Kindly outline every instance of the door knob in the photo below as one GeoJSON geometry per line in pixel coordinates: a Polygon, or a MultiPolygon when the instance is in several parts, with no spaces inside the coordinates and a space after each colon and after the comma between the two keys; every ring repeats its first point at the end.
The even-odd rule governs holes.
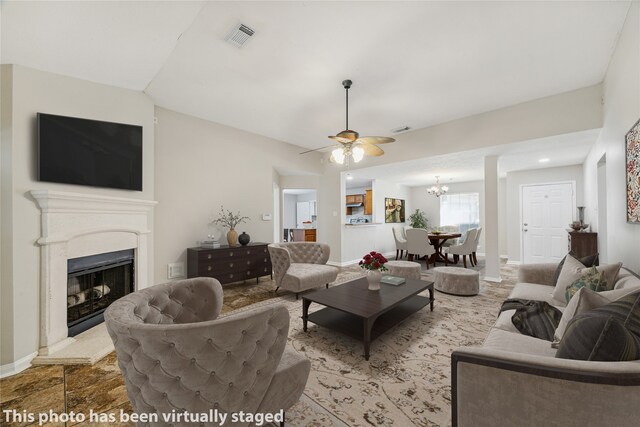
{"type": "Polygon", "coordinates": [[[525,232],[526,232],[529,230],[527,229],[522,230],[525,232]]]}
{"type": "Polygon", "coordinates": [[[528,223],[525,223],[522,225],[527,226],[528,226],[528,223]]]}

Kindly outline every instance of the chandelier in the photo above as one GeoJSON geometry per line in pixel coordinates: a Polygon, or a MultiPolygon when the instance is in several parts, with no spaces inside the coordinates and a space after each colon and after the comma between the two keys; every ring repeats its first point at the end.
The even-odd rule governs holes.
{"type": "Polygon", "coordinates": [[[448,192],[449,188],[446,186],[441,186],[439,182],[439,176],[436,176],[436,184],[433,186],[427,189],[427,193],[434,196],[439,197],[444,194],[448,192]]]}

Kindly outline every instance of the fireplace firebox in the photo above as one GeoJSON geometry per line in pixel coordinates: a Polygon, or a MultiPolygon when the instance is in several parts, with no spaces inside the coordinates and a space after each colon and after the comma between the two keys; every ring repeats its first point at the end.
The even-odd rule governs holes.
{"type": "Polygon", "coordinates": [[[78,258],[68,259],[67,296],[67,316],[68,336],[72,337],[104,321],[103,311],[114,301],[126,295],[134,290],[134,250],[130,249],[78,258]]]}

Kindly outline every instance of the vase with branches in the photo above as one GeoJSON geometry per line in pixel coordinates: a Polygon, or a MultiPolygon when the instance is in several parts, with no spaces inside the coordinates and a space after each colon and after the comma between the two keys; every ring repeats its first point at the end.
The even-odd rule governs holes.
{"type": "Polygon", "coordinates": [[[230,246],[235,246],[238,241],[238,234],[235,228],[238,225],[245,222],[251,218],[241,215],[240,212],[234,213],[232,211],[224,209],[222,205],[220,211],[217,217],[211,220],[209,224],[212,225],[217,225],[229,228],[227,235],[227,241],[230,246]]]}

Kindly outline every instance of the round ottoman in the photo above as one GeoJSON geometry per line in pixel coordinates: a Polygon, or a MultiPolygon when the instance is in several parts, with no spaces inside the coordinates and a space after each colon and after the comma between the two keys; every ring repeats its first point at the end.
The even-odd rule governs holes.
{"type": "Polygon", "coordinates": [[[387,273],[388,275],[403,277],[407,279],[415,279],[420,280],[421,276],[421,267],[419,263],[412,262],[406,261],[388,261],[385,265],[389,270],[387,273]]]}
{"type": "Polygon", "coordinates": [[[479,272],[474,270],[457,267],[438,267],[433,269],[434,275],[434,287],[439,291],[450,294],[468,296],[477,295],[479,291],[479,272]]]}

